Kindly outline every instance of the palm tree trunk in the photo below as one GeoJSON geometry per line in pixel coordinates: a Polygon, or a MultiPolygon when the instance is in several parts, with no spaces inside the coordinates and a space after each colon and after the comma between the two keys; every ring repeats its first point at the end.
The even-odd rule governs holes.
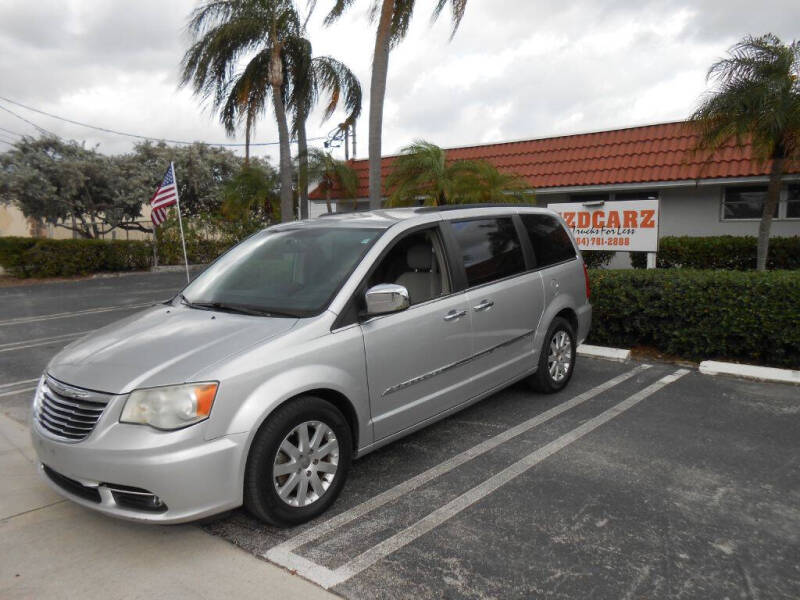
{"type": "Polygon", "coordinates": [[[279,165],[280,176],[281,222],[288,222],[294,220],[294,214],[292,198],[292,173],[290,141],[285,107],[279,86],[272,85],[273,102],[279,133],[280,160],[279,165]]]}
{"type": "Polygon", "coordinates": [[[328,185],[326,185],[326,193],[325,197],[326,201],[326,206],[327,212],[328,214],[332,213],[331,200],[331,187],[328,183],[328,185]]]}
{"type": "Polygon", "coordinates": [[[394,7],[394,0],[382,0],[382,7],[377,31],[372,68],[370,96],[369,133],[368,145],[369,153],[369,204],[371,209],[381,209],[382,198],[381,159],[382,121],[387,78],[390,47],[391,29],[394,7]]]}
{"type": "Polygon", "coordinates": [[[779,201],[784,159],[780,156],[773,157],[768,188],[767,199],[764,205],[758,233],[757,260],[757,271],[766,271],[771,225],[775,211],[779,201]]]}
{"type": "Polygon", "coordinates": [[[308,161],[308,153],[306,127],[306,115],[300,115],[297,136],[298,134],[298,151],[299,165],[298,178],[299,198],[300,208],[299,212],[301,220],[309,218],[309,208],[308,204],[309,200],[308,161]]]}
{"type": "Polygon", "coordinates": [[[245,130],[245,153],[244,166],[249,168],[250,153],[250,149],[251,131],[252,123],[250,114],[248,113],[246,125],[245,130]]]}

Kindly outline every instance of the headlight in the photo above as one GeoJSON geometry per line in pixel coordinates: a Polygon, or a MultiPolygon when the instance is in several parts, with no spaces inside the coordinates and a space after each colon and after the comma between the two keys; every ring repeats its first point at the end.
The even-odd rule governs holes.
{"type": "Polygon", "coordinates": [[[216,381],[136,390],[129,395],[119,421],[127,423],[146,424],[158,429],[171,430],[182,428],[199,422],[208,418],[214,401],[218,386],[216,381]]]}
{"type": "Polygon", "coordinates": [[[32,406],[32,415],[36,415],[41,405],[44,393],[43,388],[46,376],[42,375],[39,380],[35,391],[32,406]]]}

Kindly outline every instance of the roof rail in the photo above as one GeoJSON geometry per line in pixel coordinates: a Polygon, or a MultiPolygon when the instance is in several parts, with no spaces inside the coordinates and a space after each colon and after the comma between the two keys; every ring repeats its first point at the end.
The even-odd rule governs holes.
{"type": "Polygon", "coordinates": [[[471,209],[488,208],[515,208],[527,206],[536,206],[528,203],[475,203],[473,204],[452,204],[440,206],[425,206],[414,209],[414,212],[419,213],[438,212],[442,211],[471,209]]]}

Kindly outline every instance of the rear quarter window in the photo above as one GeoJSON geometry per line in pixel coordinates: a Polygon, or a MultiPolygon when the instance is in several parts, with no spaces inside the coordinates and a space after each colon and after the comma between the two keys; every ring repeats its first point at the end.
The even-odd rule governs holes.
{"type": "Polygon", "coordinates": [[[520,214],[521,219],[531,241],[538,267],[544,267],[575,258],[576,254],[575,249],[568,233],[559,220],[553,216],[545,214],[520,214]]]}

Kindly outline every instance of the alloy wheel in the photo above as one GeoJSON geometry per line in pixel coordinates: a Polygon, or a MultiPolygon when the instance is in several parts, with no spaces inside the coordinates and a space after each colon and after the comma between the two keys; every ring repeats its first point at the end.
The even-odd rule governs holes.
{"type": "Polygon", "coordinates": [[[559,329],[552,337],[549,347],[549,352],[547,361],[548,369],[553,381],[558,382],[562,381],[567,375],[571,366],[572,356],[572,343],[570,337],[566,331],[559,329]]]}
{"type": "Polygon", "coordinates": [[[333,481],[338,470],[339,454],[339,443],[332,429],[321,421],[306,421],[293,428],[285,437],[281,443],[275,457],[272,470],[273,483],[279,497],[287,504],[294,507],[305,507],[311,505],[324,495],[333,481]]]}

